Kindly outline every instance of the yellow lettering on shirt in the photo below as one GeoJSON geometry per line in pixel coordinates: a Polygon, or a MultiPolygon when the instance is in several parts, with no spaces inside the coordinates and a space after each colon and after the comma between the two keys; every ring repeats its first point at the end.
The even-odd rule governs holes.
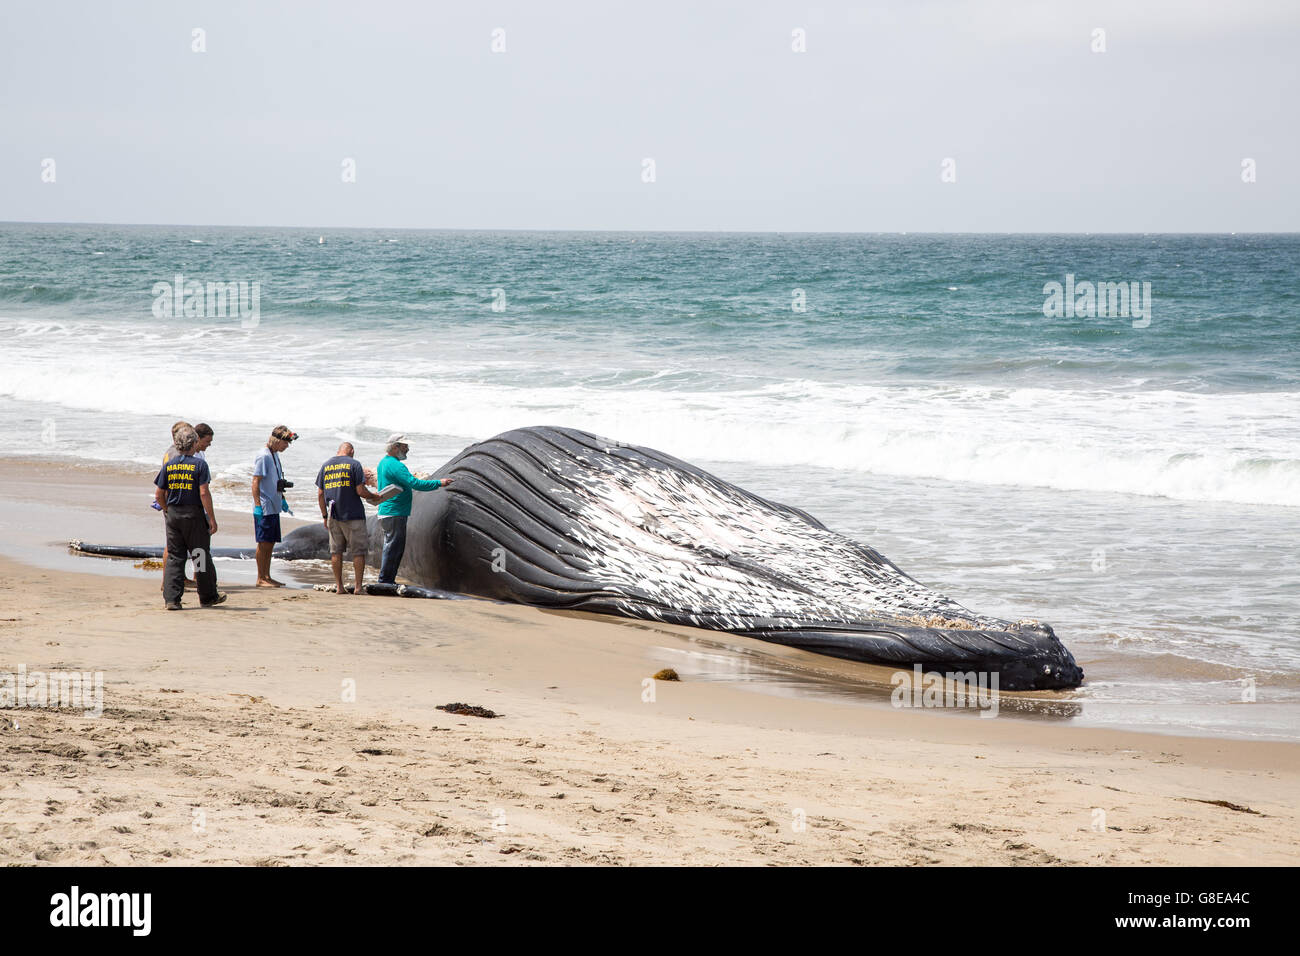
{"type": "Polygon", "coordinates": [[[167,491],[193,491],[196,477],[197,467],[195,463],[174,462],[166,465],[167,491]]]}
{"type": "Polygon", "coordinates": [[[351,466],[347,463],[337,463],[332,465],[327,465],[324,469],[324,489],[329,490],[339,488],[353,487],[353,483],[351,479],[351,466]]]}

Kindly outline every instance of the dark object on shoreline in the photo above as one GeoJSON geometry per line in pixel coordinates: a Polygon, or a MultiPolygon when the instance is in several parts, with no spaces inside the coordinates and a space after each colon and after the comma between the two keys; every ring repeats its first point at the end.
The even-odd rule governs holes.
{"type": "MultiPolygon", "coordinates": [[[[145,559],[161,559],[165,549],[158,546],[131,546],[94,544],[75,539],[68,542],[70,552],[83,555],[145,559]]],[[[286,541],[276,546],[273,551],[273,557],[283,560],[290,560],[320,557],[318,543],[311,538],[300,537],[297,542],[301,547],[286,541]]],[[[210,549],[211,556],[217,557],[250,560],[255,557],[255,546],[241,547],[214,547],[210,549]]],[[[326,547],[324,558],[328,560],[328,534],[320,523],[306,527],[321,529],[326,547]]]]}
{"type": "Polygon", "coordinates": [[[1249,807],[1230,802],[1226,800],[1218,799],[1190,798],[1179,798],[1189,802],[1198,802],[1210,805],[1217,806],[1239,812],[1256,815],[1266,816],[1267,815],[1249,807]]]}
{"type": "MultiPolygon", "coordinates": [[[[372,596],[430,599],[441,600],[467,600],[466,596],[450,592],[403,584],[368,582],[363,585],[363,593],[372,596]]],[[[336,584],[317,584],[312,586],[312,590],[328,593],[337,593],[336,584]]],[[[353,594],[352,588],[345,588],[344,594],[353,594]]]]}
{"type": "Polygon", "coordinates": [[[452,714],[464,716],[472,716],[484,718],[495,718],[503,716],[483,707],[457,702],[443,705],[437,705],[436,709],[442,710],[452,714]]]}
{"type": "Polygon", "coordinates": [[[364,592],[369,595],[376,596],[446,600],[464,599],[465,596],[437,589],[425,588],[412,585],[371,582],[363,585],[364,592]]]}
{"type": "Polygon", "coordinates": [[[680,677],[674,669],[670,668],[665,668],[657,672],[653,675],[653,679],[659,681],[680,681],[680,677]]]}

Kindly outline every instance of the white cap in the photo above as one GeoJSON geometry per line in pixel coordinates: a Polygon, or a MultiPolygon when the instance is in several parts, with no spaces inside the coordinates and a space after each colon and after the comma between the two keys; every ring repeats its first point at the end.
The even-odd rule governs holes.
{"type": "Polygon", "coordinates": [[[405,435],[401,433],[394,433],[387,438],[386,445],[391,446],[395,444],[406,444],[407,440],[405,435]]]}

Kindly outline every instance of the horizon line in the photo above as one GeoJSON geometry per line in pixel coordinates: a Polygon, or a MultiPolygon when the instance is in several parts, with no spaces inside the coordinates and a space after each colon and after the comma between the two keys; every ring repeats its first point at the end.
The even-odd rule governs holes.
{"type": "Polygon", "coordinates": [[[994,236],[1096,235],[1107,236],[1214,236],[1259,235],[1282,236],[1300,234],[1300,230],[1247,231],[1204,230],[1200,231],[1118,230],[1114,231],[1072,230],[979,231],[975,230],[818,230],[796,229],[630,229],[604,228],[522,228],[518,227],[406,226],[261,225],[218,223],[141,223],[97,221],[28,220],[0,220],[0,226],[98,226],[143,228],[154,227],[208,229],[290,230],[326,232],[362,231],[517,233],[570,233],[676,235],[684,234],[709,235],[851,235],[994,236]]]}

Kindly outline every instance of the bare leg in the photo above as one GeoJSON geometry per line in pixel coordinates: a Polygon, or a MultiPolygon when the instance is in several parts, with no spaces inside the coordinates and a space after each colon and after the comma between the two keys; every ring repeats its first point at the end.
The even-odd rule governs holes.
{"type": "Polygon", "coordinates": [[[362,554],[360,555],[355,555],[353,559],[354,575],[354,589],[353,593],[358,595],[363,593],[363,582],[366,563],[366,556],[362,554]]]}
{"type": "Polygon", "coordinates": [[[282,587],[281,583],[274,581],[270,576],[270,569],[272,553],[274,546],[273,542],[258,542],[256,553],[257,575],[257,587],[282,587]]]}
{"type": "Polygon", "coordinates": [[[343,557],[341,553],[333,553],[331,556],[331,563],[336,585],[336,594],[341,595],[346,593],[343,586],[343,557]]]}

